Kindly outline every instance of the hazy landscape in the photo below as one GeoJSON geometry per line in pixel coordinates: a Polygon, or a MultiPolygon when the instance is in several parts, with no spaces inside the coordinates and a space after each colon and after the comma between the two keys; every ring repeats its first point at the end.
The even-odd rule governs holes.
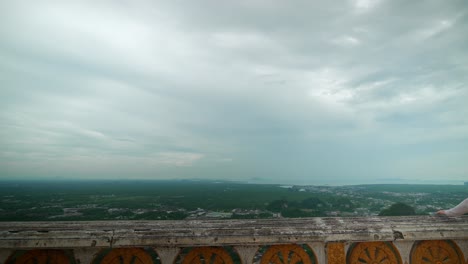
{"type": "Polygon", "coordinates": [[[1,202],[0,207],[0,221],[48,221],[83,220],[164,220],[187,219],[255,219],[262,218],[338,216],[342,217],[386,215],[402,215],[411,214],[428,215],[440,209],[452,207],[468,196],[468,186],[460,185],[407,185],[401,184],[333,186],[293,186],[258,184],[252,184],[224,181],[195,180],[151,181],[109,180],[77,181],[0,181],[1,202]],[[395,207],[391,213],[387,211],[396,204],[409,206],[410,212],[395,207]]]}

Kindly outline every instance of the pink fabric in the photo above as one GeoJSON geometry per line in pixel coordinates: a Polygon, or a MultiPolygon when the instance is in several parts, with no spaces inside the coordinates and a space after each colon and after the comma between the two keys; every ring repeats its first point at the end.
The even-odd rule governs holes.
{"type": "Polygon", "coordinates": [[[458,205],[455,207],[444,211],[447,216],[460,216],[466,213],[468,213],[468,198],[467,198],[458,205]]]}

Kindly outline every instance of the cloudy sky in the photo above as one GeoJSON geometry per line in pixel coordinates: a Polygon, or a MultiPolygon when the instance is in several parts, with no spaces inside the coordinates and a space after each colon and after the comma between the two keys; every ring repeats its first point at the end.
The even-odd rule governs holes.
{"type": "Polygon", "coordinates": [[[468,3],[464,0],[405,1],[400,0],[278,1],[176,1],[44,1],[0,0],[0,178],[104,178],[137,179],[200,178],[282,183],[334,184],[398,182],[437,183],[460,183],[468,179],[468,3]]]}

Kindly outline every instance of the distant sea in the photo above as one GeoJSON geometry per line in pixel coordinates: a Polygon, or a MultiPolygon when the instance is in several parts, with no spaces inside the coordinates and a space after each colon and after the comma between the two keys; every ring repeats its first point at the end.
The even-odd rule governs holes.
{"type": "Polygon", "coordinates": [[[265,180],[259,181],[248,181],[248,183],[257,184],[279,184],[284,186],[299,185],[320,185],[333,186],[356,185],[361,185],[384,184],[405,184],[438,185],[464,185],[464,180],[420,180],[410,179],[412,180],[404,179],[394,179],[390,178],[388,179],[360,180],[350,179],[344,179],[340,180],[332,181],[328,179],[310,179],[298,181],[265,180]]]}
{"type": "Polygon", "coordinates": [[[229,180],[220,178],[214,179],[207,178],[205,179],[201,178],[197,179],[190,178],[180,179],[182,178],[170,179],[153,179],[143,178],[145,179],[131,178],[107,179],[106,178],[96,179],[68,179],[63,177],[59,178],[39,178],[29,177],[31,178],[1,179],[0,177],[0,182],[26,182],[30,181],[37,182],[46,182],[50,181],[65,182],[73,181],[82,182],[107,181],[133,181],[137,182],[152,181],[189,181],[197,182],[201,181],[216,182],[222,183],[223,182],[244,183],[249,184],[272,184],[286,186],[301,185],[305,186],[308,185],[331,186],[358,185],[391,184],[409,184],[432,185],[464,185],[465,180],[429,180],[407,179],[392,178],[384,179],[367,179],[357,180],[352,178],[348,179],[333,180],[329,179],[311,177],[307,179],[300,180],[296,180],[285,177],[285,179],[270,179],[266,178],[238,179],[239,180],[229,179],[229,180]]]}

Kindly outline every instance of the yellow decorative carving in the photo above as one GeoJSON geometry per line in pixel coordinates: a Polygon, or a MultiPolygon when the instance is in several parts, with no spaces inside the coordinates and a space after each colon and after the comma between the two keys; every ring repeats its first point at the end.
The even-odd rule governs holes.
{"type": "Polygon", "coordinates": [[[348,256],[348,263],[353,264],[402,264],[401,258],[398,252],[391,243],[385,242],[363,242],[361,243],[357,243],[352,247],[351,251],[348,256]]]}
{"type": "Polygon", "coordinates": [[[66,255],[64,251],[60,250],[31,250],[26,252],[20,256],[15,259],[17,260],[10,259],[5,263],[24,264],[71,264],[70,258],[66,255]]]}
{"type": "Polygon", "coordinates": [[[260,264],[294,264],[298,263],[305,264],[313,264],[309,256],[305,250],[301,247],[297,245],[273,245],[275,246],[270,246],[263,256],[261,260],[260,264]]]}
{"type": "Polygon", "coordinates": [[[337,243],[328,243],[327,246],[327,252],[328,264],[345,264],[346,262],[344,243],[339,243],[335,242],[337,243]]]}
{"type": "Polygon", "coordinates": [[[226,250],[222,248],[216,247],[198,247],[200,248],[195,248],[190,251],[185,257],[182,264],[233,264],[232,258],[226,250]]]}
{"type": "Polygon", "coordinates": [[[432,241],[421,241],[416,243],[413,248],[411,255],[411,264],[418,264],[422,263],[427,264],[459,264],[463,263],[464,259],[463,253],[460,250],[456,244],[451,241],[439,240],[434,240],[432,241]]]}
{"type": "Polygon", "coordinates": [[[115,248],[117,249],[112,249],[109,253],[104,256],[100,264],[153,264],[152,258],[144,249],[140,248],[115,248]]]}

